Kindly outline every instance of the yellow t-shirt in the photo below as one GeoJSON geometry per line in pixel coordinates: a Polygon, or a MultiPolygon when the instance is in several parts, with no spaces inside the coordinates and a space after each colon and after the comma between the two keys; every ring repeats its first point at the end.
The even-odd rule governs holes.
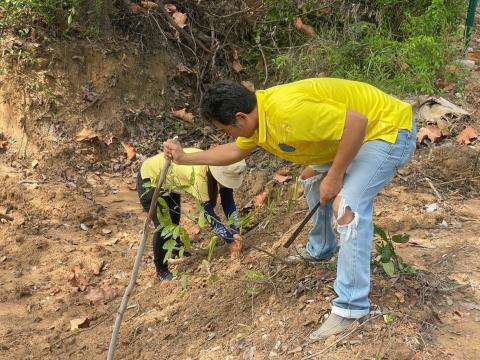
{"type": "MultiPolygon", "coordinates": [[[[163,188],[172,192],[178,193],[187,192],[202,202],[209,201],[207,176],[208,166],[206,165],[177,165],[172,162],[168,171],[163,188]]],[[[165,163],[163,152],[145,160],[142,165],[140,171],[142,179],[154,179],[158,178],[165,163]]],[[[186,148],[183,150],[187,153],[199,152],[203,150],[192,148],[186,148]]]]}
{"type": "Polygon", "coordinates": [[[259,127],[253,136],[249,138],[237,137],[236,144],[243,149],[250,149],[259,146],[285,160],[304,165],[317,165],[332,162],[336,153],[343,133],[347,110],[353,110],[363,114],[369,120],[364,141],[379,140],[395,143],[399,129],[412,130],[412,108],[410,104],[401,101],[366,83],[332,78],[314,78],[274,87],[256,92],[259,127]]]}

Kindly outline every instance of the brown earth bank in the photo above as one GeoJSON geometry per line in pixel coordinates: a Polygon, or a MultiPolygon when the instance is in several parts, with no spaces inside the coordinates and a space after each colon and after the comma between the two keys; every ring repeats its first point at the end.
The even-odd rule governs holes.
{"type": "MultiPolygon", "coordinates": [[[[0,359],[62,359],[105,358],[120,298],[128,282],[145,218],[136,196],[134,176],[143,158],[159,151],[162,140],[177,133],[185,144],[206,148],[212,143],[226,141],[226,137],[196,120],[192,123],[173,117],[170,111],[185,108],[191,112],[194,94],[188,74],[180,72],[175,54],[159,51],[143,53],[126,42],[120,42],[36,45],[12,37],[1,39],[2,48],[28,48],[37,60],[34,65],[17,60],[11,72],[0,76],[0,359]],[[76,135],[84,128],[95,133],[90,140],[77,142],[76,135]],[[128,159],[121,142],[131,144],[137,151],[135,158],[128,159]],[[79,319],[79,330],[71,331],[71,320],[79,319]]],[[[479,254],[480,247],[479,144],[459,146],[448,140],[439,145],[419,148],[413,160],[380,195],[375,206],[375,222],[391,233],[409,232],[412,240],[396,248],[405,261],[416,269],[415,275],[386,276],[380,266],[372,265],[372,318],[349,336],[332,337],[323,342],[310,343],[307,336],[326,319],[334,295],[335,262],[315,266],[306,263],[286,264],[252,248],[245,251],[241,260],[232,261],[221,250],[209,264],[198,257],[175,266],[181,280],[159,283],[155,282],[150,243],[144,255],[138,279],[123,321],[116,356],[121,359],[301,359],[317,353],[314,358],[403,359],[478,359],[480,355],[480,277],[479,254]],[[391,314],[394,322],[386,323],[382,314],[391,314]]],[[[250,172],[242,189],[235,194],[241,208],[266,189],[272,194],[269,201],[255,210],[254,223],[259,225],[245,238],[263,249],[283,257],[290,254],[277,246],[307,212],[304,198],[295,199],[293,182],[277,183],[272,174],[285,164],[260,151],[248,160],[250,172]]],[[[473,71],[463,106],[472,112],[471,124],[479,129],[478,85],[480,78],[478,65],[473,71]]],[[[194,234],[195,204],[185,197],[183,224],[194,234]]],[[[206,248],[211,235],[206,229],[194,236],[194,249],[206,248]]],[[[305,229],[295,243],[306,243],[305,229]]],[[[298,175],[298,167],[290,167],[292,173],[298,175]]]]}

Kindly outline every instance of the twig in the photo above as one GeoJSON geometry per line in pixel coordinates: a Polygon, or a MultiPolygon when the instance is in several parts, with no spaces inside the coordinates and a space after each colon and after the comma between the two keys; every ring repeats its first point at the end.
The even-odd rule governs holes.
{"type": "MultiPolygon", "coordinates": [[[[190,38],[186,32],[177,24],[175,22],[165,8],[164,3],[163,1],[157,1],[160,10],[168,21],[179,33],[186,41],[190,43],[195,49],[198,42],[199,47],[203,49],[206,53],[211,53],[211,50],[207,48],[205,44],[199,39],[196,39],[196,42],[190,38]]],[[[193,38],[193,34],[192,32],[192,36],[193,38]]]]}
{"type": "Polygon", "coordinates": [[[466,288],[470,286],[470,284],[460,284],[462,285],[458,285],[448,288],[434,288],[434,291],[441,292],[448,292],[455,291],[461,289],[466,288]]]}
{"type": "Polygon", "coordinates": [[[452,183],[459,182],[467,180],[472,180],[479,179],[480,177],[480,176],[474,176],[476,177],[465,178],[461,178],[448,181],[437,183],[437,185],[444,185],[452,183]]]}
{"type": "Polygon", "coordinates": [[[150,223],[156,214],[157,200],[159,196],[163,183],[165,180],[171,161],[170,160],[166,160],[158,183],[156,187],[150,204],[150,208],[146,219],[144,223],[142,238],[138,247],[136,257],[129,284],[128,285],[123,296],[122,301],[118,310],[112,335],[107,358],[109,360],[113,360],[118,336],[123,316],[127,306],[129,297],[135,285],[147,237],[148,237],[150,223]]]}
{"type": "Polygon", "coordinates": [[[309,355],[305,357],[301,358],[301,360],[307,360],[322,354],[324,353],[331,348],[336,345],[343,340],[348,337],[361,327],[371,320],[378,318],[381,314],[380,314],[373,317],[368,318],[367,320],[362,323],[358,325],[349,332],[328,346],[319,352],[309,355]]]}
{"type": "Polygon", "coordinates": [[[434,192],[437,198],[438,202],[443,202],[443,198],[442,197],[439,193],[438,191],[434,186],[432,182],[429,178],[425,178],[428,184],[434,192]]]}
{"type": "Polygon", "coordinates": [[[265,77],[263,82],[263,86],[265,86],[267,82],[268,78],[268,70],[266,58],[262,48],[262,46],[259,42],[258,47],[261,53],[263,60],[264,65],[265,77]]]}

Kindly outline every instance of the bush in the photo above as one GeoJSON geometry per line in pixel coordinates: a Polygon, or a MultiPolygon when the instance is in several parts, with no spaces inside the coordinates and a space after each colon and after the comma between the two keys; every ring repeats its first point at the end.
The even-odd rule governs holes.
{"type": "MultiPolygon", "coordinates": [[[[459,82],[462,74],[458,72],[452,80],[452,74],[445,72],[445,65],[453,63],[461,54],[462,40],[461,26],[466,4],[455,0],[382,0],[355,2],[334,1],[329,7],[319,7],[318,1],[264,0],[265,9],[264,20],[259,21],[254,39],[256,43],[248,58],[253,66],[259,55],[257,49],[261,48],[271,61],[268,65],[270,81],[274,83],[292,81],[307,77],[321,76],[325,75],[369,82],[387,91],[400,95],[420,93],[432,93],[439,90],[436,86],[437,80],[446,79],[459,82]],[[308,42],[304,36],[293,27],[295,17],[300,17],[304,23],[311,26],[315,29],[317,36],[308,42]]],[[[258,76],[263,77],[263,72],[259,70],[258,76]]]]}

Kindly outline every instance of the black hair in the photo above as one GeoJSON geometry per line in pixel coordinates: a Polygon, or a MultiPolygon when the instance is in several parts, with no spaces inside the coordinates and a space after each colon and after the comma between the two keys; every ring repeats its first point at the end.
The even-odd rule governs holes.
{"type": "Polygon", "coordinates": [[[247,114],[254,110],[257,104],[255,93],[250,91],[242,85],[236,82],[226,80],[222,80],[214,84],[208,88],[202,101],[201,108],[201,113],[203,118],[210,122],[215,120],[225,125],[236,125],[236,113],[241,112],[247,114]]]}

